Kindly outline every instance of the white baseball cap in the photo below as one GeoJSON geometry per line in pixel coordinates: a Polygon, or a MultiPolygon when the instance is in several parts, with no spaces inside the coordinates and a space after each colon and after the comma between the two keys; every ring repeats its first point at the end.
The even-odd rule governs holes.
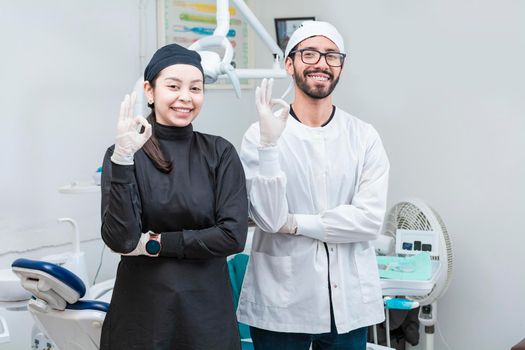
{"type": "Polygon", "coordinates": [[[302,41],[310,37],[317,36],[323,36],[334,42],[339,49],[341,53],[345,53],[344,43],[341,35],[334,26],[327,22],[308,20],[310,21],[304,21],[299,28],[294,31],[289,40],[286,47],[284,57],[286,58],[294,47],[302,41]]]}

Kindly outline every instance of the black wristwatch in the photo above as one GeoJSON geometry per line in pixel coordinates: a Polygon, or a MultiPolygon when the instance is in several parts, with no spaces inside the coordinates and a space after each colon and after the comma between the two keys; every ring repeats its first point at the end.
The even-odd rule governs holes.
{"type": "Polygon", "coordinates": [[[161,248],[161,234],[159,233],[154,233],[151,231],[149,231],[150,238],[149,239],[145,246],[146,252],[151,255],[153,256],[157,256],[160,252],[161,248]]]}

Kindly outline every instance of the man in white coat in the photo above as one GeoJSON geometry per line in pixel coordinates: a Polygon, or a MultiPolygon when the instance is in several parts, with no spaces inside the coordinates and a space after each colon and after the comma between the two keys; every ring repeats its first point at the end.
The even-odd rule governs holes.
{"type": "Polygon", "coordinates": [[[342,36],[330,23],[307,20],[292,34],[285,51],[285,68],[294,81],[295,96],[291,106],[280,100],[271,98],[272,82],[264,80],[256,90],[256,105],[260,121],[250,126],[242,142],[241,159],[246,173],[251,217],[257,225],[253,239],[251,254],[239,301],[238,320],[249,325],[255,350],[275,350],[342,349],[362,350],[366,348],[367,326],[382,322],[384,318],[383,304],[375,253],[371,242],[377,238],[385,213],[389,166],[388,159],[377,131],[369,124],[335,107],[332,102],[332,93],[338,82],[346,57],[342,36]],[[274,114],[271,109],[278,105],[284,107],[274,114]]]}

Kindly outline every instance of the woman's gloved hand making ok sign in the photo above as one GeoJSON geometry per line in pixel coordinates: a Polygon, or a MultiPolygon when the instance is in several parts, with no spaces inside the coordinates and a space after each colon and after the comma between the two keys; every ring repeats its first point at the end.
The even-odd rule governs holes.
{"type": "Polygon", "coordinates": [[[266,147],[275,146],[278,140],[285,128],[290,108],[288,103],[281,99],[272,99],[272,93],[273,79],[263,79],[261,86],[256,88],[255,95],[255,101],[260,123],[260,147],[266,147]],[[272,111],[272,108],[277,105],[281,105],[282,109],[278,110],[275,115],[272,111]]]}
{"type": "Polygon", "coordinates": [[[133,157],[136,152],[140,149],[151,136],[152,132],[151,126],[143,116],[139,116],[133,117],[133,112],[136,99],[136,93],[134,92],[130,95],[126,95],[124,100],[121,104],[119,118],[117,126],[117,132],[114,151],[110,161],[120,165],[130,165],[134,164],[133,157]],[[142,126],[145,130],[141,133],[142,126]]]}

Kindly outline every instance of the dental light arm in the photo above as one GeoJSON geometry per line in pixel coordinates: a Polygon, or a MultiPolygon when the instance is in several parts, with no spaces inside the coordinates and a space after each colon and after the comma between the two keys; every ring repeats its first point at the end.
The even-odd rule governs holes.
{"type": "MultiPolygon", "coordinates": [[[[267,32],[264,27],[243,0],[232,0],[245,19],[250,23],[252,27],[260,37],[266,45],[269,48],[279,61],[282,61],[284,57],[283,52],[281,49],[267,32]]],[[[274,76],[264,76],[270,78],[274,76]]]]}
{"type": "Polygon", "coordinates": [[[230,42],[226,37],[229,30],[230,17],[228,0],[217,0],[217,11],[216,16],[217,22],[217,26],[212,36],[208,37],[203,37],[191,45],[189,49],[196,50],[201,55],[203,68],[205,75],[205,83],[215,83],[217,79],[227,77],[231,81],[238,99],[241,95],[240,79],[261,78],[284,78],[288,75],[280,66],[280,62],[283,58],[283,52],[271,37],[243,0],[233,0],[236,6],[244,17],[272,52],[275,58],[272,69],[235,69],[231,64],[233,57],[233,48],[230,42]],[[222,59],[217,52],[209,50],[213,48],[219,48],[224,51],[222,59]]]}
{"type": "MultiPolygon", "coordinates": [[[[233,48],[229,40],[224,36],[214,35],[213,36],[201,38],[190,46],[189,49],[196,50],[201,56],[201,63],[203,67],[205,78],[205,83],[214,83],[218,78],[220,76],[226,74],[231,81],[237,96],[240,97],[241,91],[239,79],[234,72],[234,68],[231,64],[233,57],[233,48]],[[206,50],[214,47],[221,47],[224,51],[222,60],[216,52],[206,50]]],[[[226,7],[227,16],[229,22],[229,13],[226,7]]],[[[221,31],[219,29],[220,25],[219,24],[215,32],[221,31]]],[[[226,32],[229,30],[226,27],[226,32]]]]}
{"type": "Polygon", "coordinates": [[[216,8],[216,12],[217,26],[213,34],[215,36],[219,36],[226,37],[229,30],[230,17],[228,0],[217,0],[216,8]]]}

